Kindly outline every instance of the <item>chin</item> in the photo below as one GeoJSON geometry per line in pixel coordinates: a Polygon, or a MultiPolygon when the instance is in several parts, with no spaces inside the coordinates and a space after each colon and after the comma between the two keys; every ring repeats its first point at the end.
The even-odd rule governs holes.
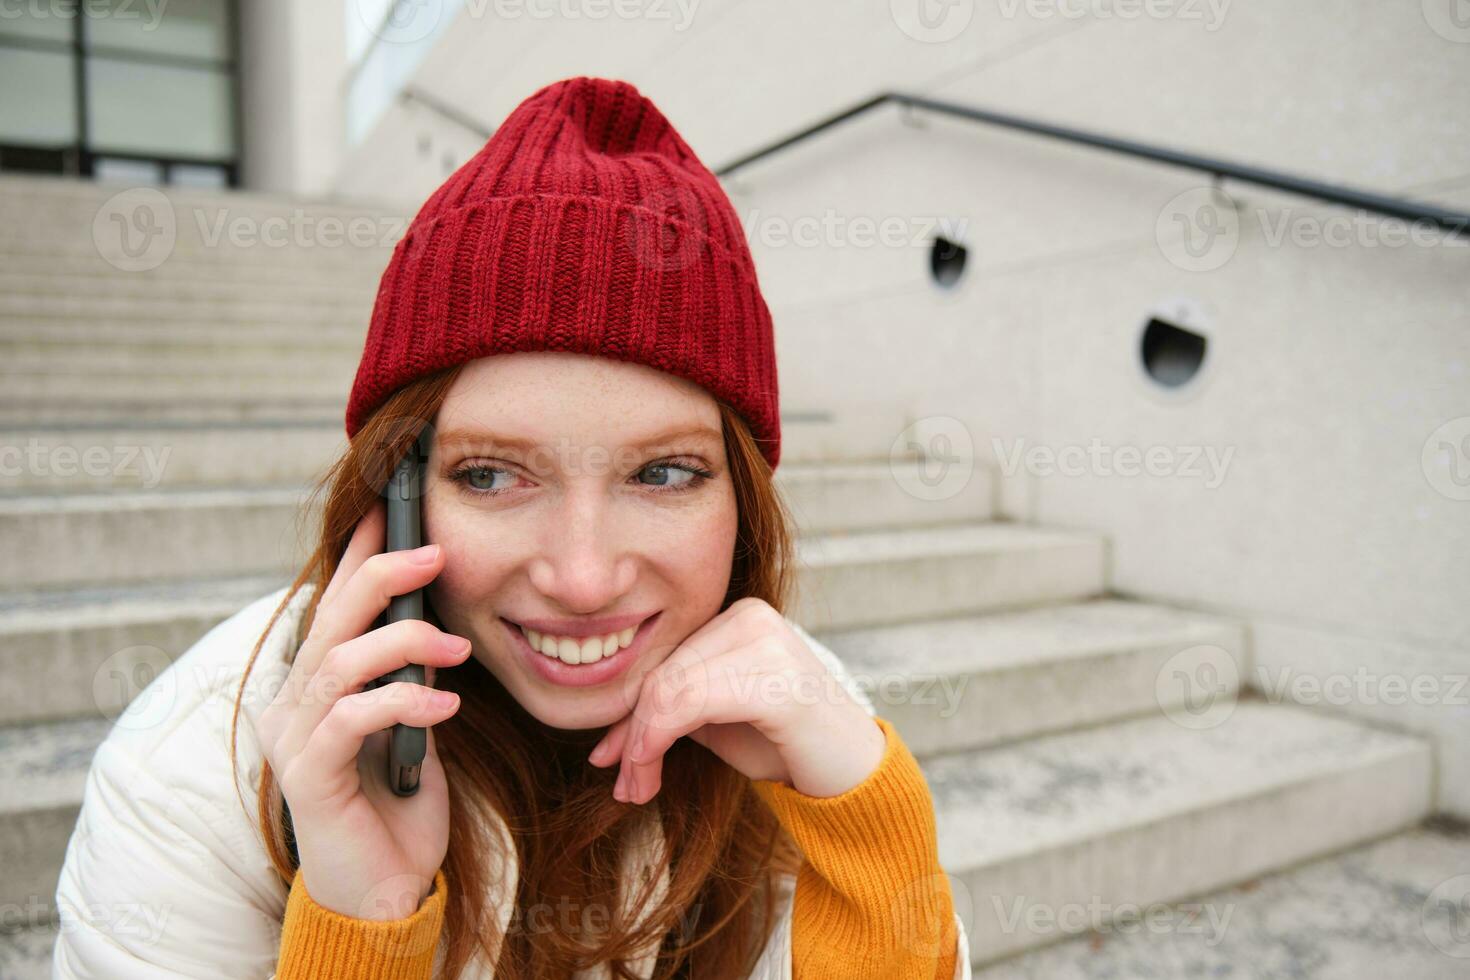
{"type": "Polygon", "coordinates": [[[529,701],[518,699],[524,709],[544,724],[557,729],[576,731],[606,728],[626,716],[628,712],[616,703],[615,697],[610,704],[602,699],[588,699],[588,703],[582,704],[559,700],[549,703],[535,697],[529,701]]]}

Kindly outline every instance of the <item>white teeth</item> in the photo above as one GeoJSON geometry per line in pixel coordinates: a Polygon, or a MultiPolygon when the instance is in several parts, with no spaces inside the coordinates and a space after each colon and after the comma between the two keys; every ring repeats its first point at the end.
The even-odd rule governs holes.
{"type": "Polygon", "coordinates": [[[557,658],[570,665],[576,665],[593,663],[630,645],[637,630],[636,625],[620,632],[597,637],[588,637],[581,640],[539,633],[524,627],[519,627],[532,647],[545,655],[557,658]]]}

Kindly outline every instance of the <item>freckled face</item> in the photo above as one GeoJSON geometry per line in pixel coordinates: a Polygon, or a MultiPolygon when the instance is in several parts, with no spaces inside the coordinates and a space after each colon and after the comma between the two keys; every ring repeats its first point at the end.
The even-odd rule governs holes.
{"type": "Polygon", "coordinates": [[[531,715],[556,728],[583,729],[609,725],[628,714],[640,679],[718,612],[730,582],[738,515],[723,444],[718,406],[704,388],[644,365],[576,353],[536,351],[491,356],[471,362],[457,377],[435,419],[423,510],[424,539],[444,545],[446,565],[426,594],[445,630],[471,638],[475,655],[531,715]],[[617,677],[580,687],[549,680],[528,655],[518,631],[502,620],[567,619],[658,612],[627,652],[633,654],[617,677]],[[708,433],[661,438],[662,433],[702,429],[708,433]]]}

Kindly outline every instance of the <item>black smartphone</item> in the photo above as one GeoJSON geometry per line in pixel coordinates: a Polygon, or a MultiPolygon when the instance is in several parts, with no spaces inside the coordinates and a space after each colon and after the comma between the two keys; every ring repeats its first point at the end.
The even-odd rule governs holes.
{"type": "MultiPolygon", "coordinates": [[[[386,551],[415,549],[422,545],[421,506],[426,461],[422,457],[419,441],[415,440],[397,465],[385,489],[387,511],[386,551]]],[[[426,755],[427,737],[424,728],[398,723],[392,727],[388,757],[388,783],[398,796],[412,796],[418,791],[422,763],[426,755]]],[[[388,624],[407,619],[425,619],[423,588],[407,594],[392,597],[384,618],[388,624]]],[[[411,663],[378,679],[378,686],[398,681],[425,684],[425,672],[422,665],[411,663]]]]}

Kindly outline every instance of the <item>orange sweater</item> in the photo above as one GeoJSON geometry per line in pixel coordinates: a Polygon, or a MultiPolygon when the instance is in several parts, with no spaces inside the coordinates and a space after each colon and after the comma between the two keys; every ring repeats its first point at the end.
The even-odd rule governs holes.
{"type": "MultiPolygon", "coordinates": [[[[757,780],[752,785],[800,847],[805,859],[798,873],[792,917],[793,976],[799,980],[859,980],[865,976],[893,980],[950,980],[955,975],[958,937],[949,886],[938,863],[932,799],[918,764],[890,722],[874,718],[887,737],[882,763],[861,783],[836,797],[810,797],[781,782],[757,780]]],[[[308,894],[299,868],[287,901],[276,980],[313,980],[325,976],[382,980],[429,980],[443,920],[446,880],[440,869],[431,892],[415,914],[399,920],[377,921],[349,917],[317,905],[308,894]]]]}

